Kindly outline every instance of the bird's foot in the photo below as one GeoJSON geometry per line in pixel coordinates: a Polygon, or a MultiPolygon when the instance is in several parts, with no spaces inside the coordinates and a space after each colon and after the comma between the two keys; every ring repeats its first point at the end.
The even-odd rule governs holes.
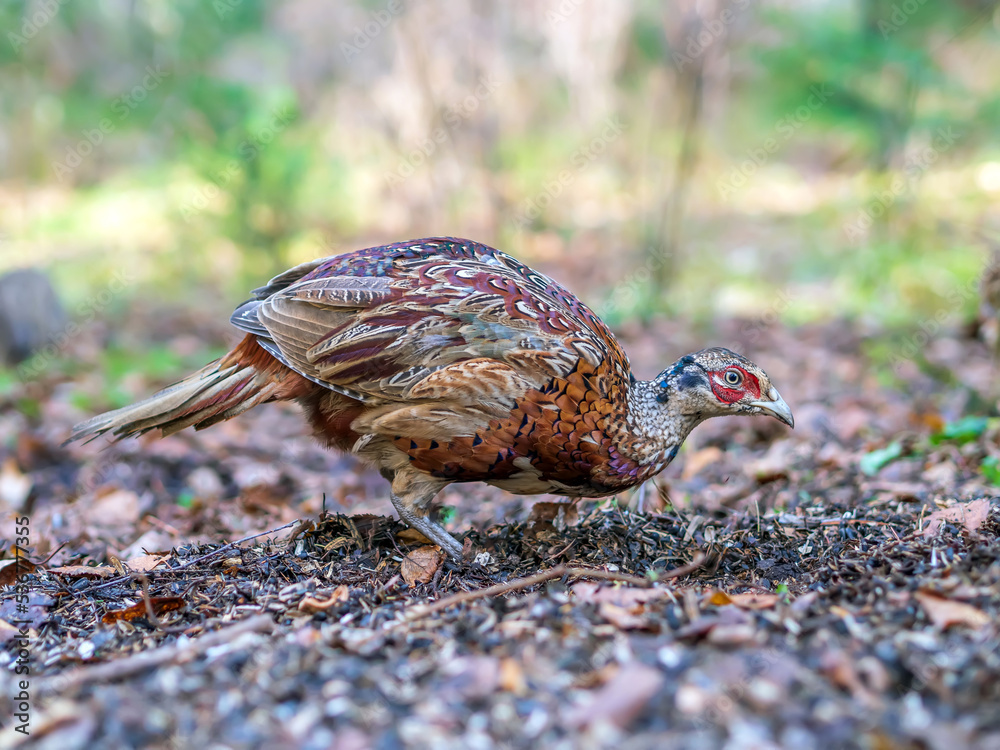
{"type": "Polygon", "coordinates": [[[457,563],[463,562],[463,546],[440,525],[425,515],[421,515],[402,499],[392,493],[391,498],[393,504],[403,522],[421,533],[431,541],[439,546],[457,563]]]}

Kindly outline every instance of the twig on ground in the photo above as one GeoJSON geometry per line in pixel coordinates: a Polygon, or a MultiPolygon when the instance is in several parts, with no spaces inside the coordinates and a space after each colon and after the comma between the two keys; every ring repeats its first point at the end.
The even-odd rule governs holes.
{"type": "MultiPolygon", "coordinates": [[[[566,576],[585,577],[628,583],[635,586],[648,587],[654,582],[649,579],[610,571],[560,565],[549,570],[540,572],[530,576],[472,591],[459,592],[427,605],[421,604],[413,605],[405,612],[402,623],[425,617],[459,604],[478,599],[499,596],[528,588],[544,582],[566,576]]],[[[705,554],[700,554],[690,563],[659,575],[658,580],[670,579],[684,576],[700,568],[706,560],[705,554]]]]}
{"type": "MultiPolygon", "coordinates": [[[[198,563],[219,555],[232,548],[245,542],[283,530],[300,522],[296,520],[279,527],[256,533],[228,543],[210,552],[193,559],[189,560],[174,568],[165,568],[161,570],[152,572],[164,574],[185,570],[198,563]]],[[[110,579],[77,591],[69,591],[75,597],[79,597],[101,589],[124,584],[128,582],[137,580],[134,574],[128,574],[124,576],[114,577],[110,579]]]]}
{"type": "MultiPolygon", "coordinates": [[[[155,613],[151,597],[149,593],[149,580],[145,573],[137,573],[136,576],[141,585],[141,592],[148,620],[153,626],[162,632],[170,634],[183,632],[188,629],[189,625],[182,625],[168,626],[163,623],[155,613]]],[[[189,586],[184,593],[185,594],[192,588],[189,586]]]]}
{"type": "Polygon", "coordinates": [[[42,693],[62,693],[72,688],[96,682],[106,683],[135,675],[148,669],[198,656],[215,647],[230,642],[243,634],[257,632],[271,632],[275,625],[271,615],[257,615],[184,643],[173,643],[131,656],[92,666],[82,667],[47,678],[41,682],[39,689],[42,693]]]}
{"type": "Polygon", "coordinates": [[[216,556],[245,542],[280,531],[300,523],[298,519],[282,526],[247,536],[229,543],[210,552],[186,562],[172,569],[174,571],[188,568],[195,564],[216,556]]]}

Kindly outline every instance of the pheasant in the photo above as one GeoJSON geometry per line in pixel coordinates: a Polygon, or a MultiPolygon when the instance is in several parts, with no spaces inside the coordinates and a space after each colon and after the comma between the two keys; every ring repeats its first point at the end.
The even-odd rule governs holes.
{"type": "Polygon", "coordinates": [[[690,431],[709,416],[767,414],[793,427],[792,412],[762,370],[746,358],[725,348],[708,348],[680,358],[651,380],[636,380],[624,351],[608,327],[582,302],[556,282],[498,250],[467,240],[440,236],[369,248],[301,264],[274,278],[234,311],[231,322],[247,336],[227,355],[146,400],[77,424],[67,442],[108,432],[120,439],[158,428],[165,436],[189,426],[201,429],[266,402],[292,400],[301,404],[317,438],[374,465],[390,483],[390,498],[401,519],[460,562],[463,548],[431,515],[433,497],[449,483],[481,481],[518,494],[554,493],[572,498],[610,496],[651,479],[673,460],[690,431]]]}

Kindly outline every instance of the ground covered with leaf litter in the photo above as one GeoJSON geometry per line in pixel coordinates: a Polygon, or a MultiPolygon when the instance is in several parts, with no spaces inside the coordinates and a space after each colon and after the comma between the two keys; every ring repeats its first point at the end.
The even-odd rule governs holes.
{"type": "MultiPolygon", "coordinates": [[[[556,506],[557,498],[520,499],[481,485],[454,486],[444,493],[451,532],[464,535],[471,561],[458,567],[392,518],[382,478],[312,444],[294,407],[268,406],[206,431],[112,445],[59,446],[73,422],[111,404],[99,364],[68,371],[54,364],[35,380],[7,387],[0,410],[0,539],[0,748],[18,745],[12,727],[17,619],[30,620],[32,747],[274,748],[768,748],[1000,748],[1000,513],[996,496],[1000,433],[995,414],[994,361],[976,339],[941,334],[911,361],[890,356],[899,342],[845,323],[791,330],[732,320],[707,331],[668,322],[622,332],[639,377],[651,377],[665,362],[707,343],[756,341],[750,355],[766,369],[796,413],[796,431],[764,419],[717,419],[698,428],[675,463],[653,484],[610,501],[556,506]],[[32,601],[28,613],[17,613],[11,547],[17,516],[30,518],[30,571],[19,580],[32,601]]],[[[138,311],[114,340],[157,338],[179,359],[199,356],[198,345],[171,332],[203,324],[138,311]]],[[[95,326],[74,341],[67,358],[90,363],[107,343],[95,326]]],[[[153,377],[125,380],[126,396],[139,396],[164,383],[153,377]]],[[[198,329],[198,341],[223,340],[224,332],[198,329]]]]}

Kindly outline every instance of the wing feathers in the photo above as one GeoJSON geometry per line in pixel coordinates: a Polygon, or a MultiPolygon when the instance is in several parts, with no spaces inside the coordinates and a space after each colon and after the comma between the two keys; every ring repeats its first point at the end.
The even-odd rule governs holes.
{"type": "MultiPolygon", "coordinates": [[[[444,401],[473,408],[480,421],[498,410],[510,409],[518,395],[572,372],[581,359],[595,368],[620,359],[616,341],[586,308],[552,281],[489,248],[454,250],[426,241],[393,255],[387,247],[369,257],[359,253],[302,265],[275,278],[256,293],[270,296],[246,303],[234,315],[234,324],[260,337],[262,346],[304,377],[370,405],[444,401]]],[[[417,418],[417,414],[394,408],[382,416],[379,431],[417,418]]],[[[420,411],[421,419],[440,421],[443,417],[420,411]]]]}

